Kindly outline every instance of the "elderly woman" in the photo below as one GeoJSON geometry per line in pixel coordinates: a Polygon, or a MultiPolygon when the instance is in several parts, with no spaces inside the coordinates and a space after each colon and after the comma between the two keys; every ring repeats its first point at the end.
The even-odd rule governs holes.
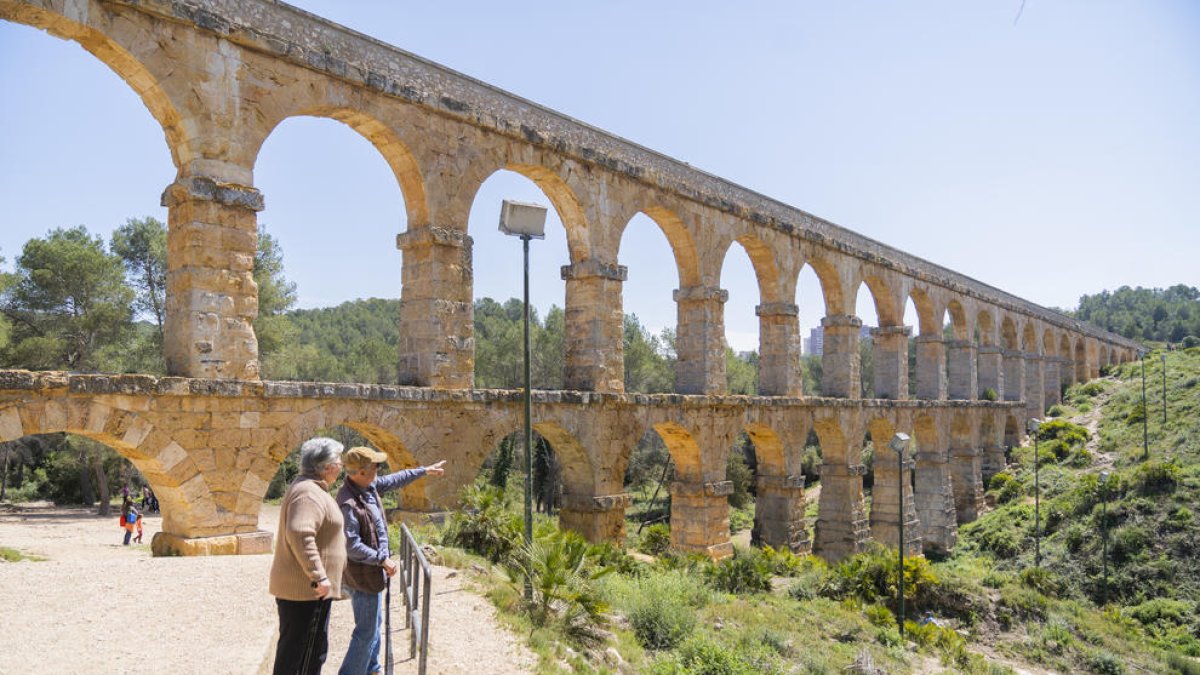
{"type": "Polygon", "coordinates": [[[328,490],[341,471],[343,444],[328,438],[314,438],[305,442],[300,449],[301,473],[289,486],[281,504],[275,548],[269,583],[269,592],[276,597],[279,620],[279,634],[273,671],[275,675],[304,675],[320,673],[328,651],[327,628],[331,600],[341,597],[341,581],[346,562],[346,549],[343,516],[328,490]]]}

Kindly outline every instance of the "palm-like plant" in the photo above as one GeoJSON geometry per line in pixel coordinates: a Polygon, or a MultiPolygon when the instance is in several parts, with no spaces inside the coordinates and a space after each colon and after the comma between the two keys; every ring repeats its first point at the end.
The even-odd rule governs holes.
{"type": "Polygon", "coordinates": [[[521,548],[513,558],[509,570],[510,580],[521,585],[527,578],[532,588],[532,597],[528,610],[534,626],[543,626],[554,620],[560,621],[568,634],[583,641],[598,639],[596,630],[607,621],[608,605],[599,598],[593,582],[612,571],[611,567],[598,566],[592,555],[592,547],[575,532],[565,531],[532,542],[521,548]]]}

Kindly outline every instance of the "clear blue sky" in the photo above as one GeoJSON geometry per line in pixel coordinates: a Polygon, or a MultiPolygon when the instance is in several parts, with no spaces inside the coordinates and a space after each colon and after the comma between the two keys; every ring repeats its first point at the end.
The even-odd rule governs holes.
{"type": "MultiPolygon", "coordinates": [[[[1028,0],[1018,22],[1020,0],[891,2],[599,2],[421,3],[303,0],[296,5],[864,234],[1043,305],[1074,308],[1080,295],[1123,286],[1200,285],[1200,2],[1189,0],[1028,0]]],[[[105,236],[130,216],[166,216],[158,197],[175,176],[161,131],[128,86],[82,49],[26,27],[0,22],[0,249],[9,269],[24,242],[55,227],[81,224],[105,236]]],[[[294,119],[281,124],[265,144],[254,174],[268,206],[259,218],[283,244],[288,276],[298,283],[301,307],[323,306],[359,297],[398,297],[400,259],[393,236],[405,228],[400,192],[384,161],[363,138],[332,120],[294,119]]],[[[501,198],[549,202],[524,178],[499,174],[488,180],[475,202],[469,229],[476,242],[476,296],[519,297],[520,242],[494,232],[501,198]]],[[[647,220],[632,224],[622,244],[621,262],[630,268],[624,307],[655,329],[675,324],[671,289],[678,287],[665,239],[647,220]]],[[[736,245],[726,262],[721,285],[730,291],[726,338],[738,350],[757,347],[756,292],[748,258],[736,245]]],[[[567,258],[561,225],[551,223],[547,240],[534,243],[534,301],[541,309],[564,302],[558,268],[567,258]]],[[[798,298],[805,330],[821,318],[815,279],[806,269],[798,298]]],[[[871,324],[875,313],[860,300],[860,313],[871,324]]]]}

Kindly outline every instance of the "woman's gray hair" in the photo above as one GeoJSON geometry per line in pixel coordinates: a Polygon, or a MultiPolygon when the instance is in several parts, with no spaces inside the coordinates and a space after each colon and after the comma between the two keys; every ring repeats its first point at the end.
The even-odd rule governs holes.
{"type": "Polygon", "coordinates": [[[344,448],[343,444],[331,438],[323,437],[315,437],[303,443],[300,449],[300,464],[301,474],[310,477],[321,477],[325,469],[329,464],[339,461],[344,448]]]}

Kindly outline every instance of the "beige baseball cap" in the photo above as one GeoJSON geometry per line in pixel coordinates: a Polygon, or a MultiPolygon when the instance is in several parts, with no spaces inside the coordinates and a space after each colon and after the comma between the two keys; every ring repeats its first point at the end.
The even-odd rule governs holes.
{"type": "Polygon", "coordinates": [[[372,464],[382,463],[387,461],[387,456],[385,453],[373,450],[371,448],[358,446],[352,448],[343,454],[342,461],[344,466],[347,471],[352,472],[361,470],[372,464]]]}

